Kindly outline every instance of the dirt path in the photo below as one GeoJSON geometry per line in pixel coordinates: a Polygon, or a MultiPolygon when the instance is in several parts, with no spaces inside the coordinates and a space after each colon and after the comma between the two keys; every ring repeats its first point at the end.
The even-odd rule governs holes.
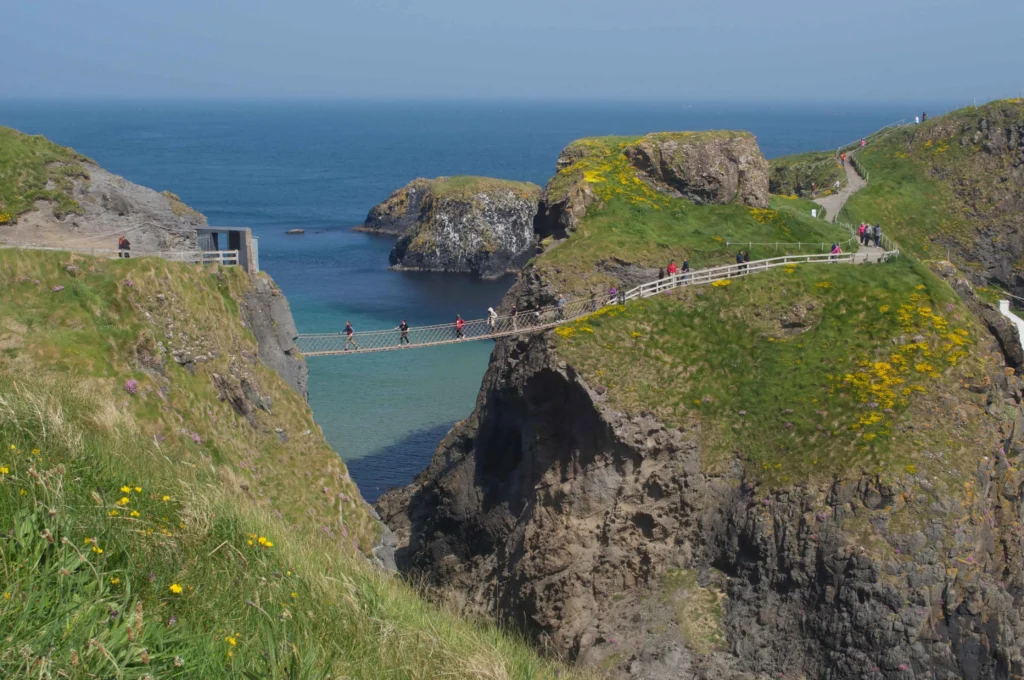
{"type": "Polygon", "coordinates": [[[842,188],[839,193],[820,198],[813,199],[814,201],[825,208],[827,221],[834,223],[847,199],[854,193],[866,185],[865,181],[856,171],[853,167],[848,158],[845,167],[847,182],[846,186],[842,188]]]}

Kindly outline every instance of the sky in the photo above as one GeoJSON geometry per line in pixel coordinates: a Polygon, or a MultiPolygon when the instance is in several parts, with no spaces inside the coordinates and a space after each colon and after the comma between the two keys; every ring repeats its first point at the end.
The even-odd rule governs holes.
{"type": "Polygon", "coordinates": [[[1024,90],[1024,50],[1021,46],[1024,4],[1021,0],[833,0],[770,2],[763,0],[355,0],[176,0],[172,2],[93,0],[0,0],[2,97],[189,98],[558,99],[722,101],[980,101],[1017,95],[1024,90]]]}

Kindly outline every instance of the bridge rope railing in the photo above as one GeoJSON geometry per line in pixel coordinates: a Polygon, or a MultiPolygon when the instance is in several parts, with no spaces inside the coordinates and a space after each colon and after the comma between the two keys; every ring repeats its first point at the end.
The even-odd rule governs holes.
{"type": "Polygon", "coordinates": [[[510,314],[502,314],[492,318],[465,320],[461,330],[454,322],[409,328],[405,333],[398,328],[354,332],[350,337],[344,332],[301,334],[295,339],[300,350],[306,357],[364,353],[443,345],[473,340],[492,339],[547,330],[594,313],[609,304],[620,304],[661,294],[683,286],[711,284],[715,282],[802,263],[839,263],[854,264],[872,261],[884,261],[897,256],[899,251],[894,249],[873,257],[867,253],[819,254],[789,255],[736,264],[724,265],[667,276],[615,294],[598,295],[510,314]]]}

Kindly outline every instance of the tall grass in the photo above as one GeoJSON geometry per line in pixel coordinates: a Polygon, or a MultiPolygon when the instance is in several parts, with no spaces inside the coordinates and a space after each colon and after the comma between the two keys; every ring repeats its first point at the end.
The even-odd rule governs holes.
{"type": "Polygon", "coordinates": [[[406,586],[373,570],[365,561],[311,531],[289,525],[263,507],[240,504],[224,490],[217,469],[184,463],[135,431],[131,422],[112,422],[106,414],[113,408],[71,380],[18,380],[0,376],[0,582],[0,678],[140,678],[423,678],[430,677],[529,678],[554,676],[556,666],[539,660],[525,644],[491,627],[471,625],[423,602],[406,586]]]}

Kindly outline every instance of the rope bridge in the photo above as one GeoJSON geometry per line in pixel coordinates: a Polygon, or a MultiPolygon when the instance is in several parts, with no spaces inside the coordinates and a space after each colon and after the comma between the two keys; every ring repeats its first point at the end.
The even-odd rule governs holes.
{"type": "Polygon", "coordinates": [[[835,263],[856,264],[885,261],[898,255],[899,250],[892,250],[831,255],[826,254],[790,255],[704,269],[669,276],[649,282],[613,296],[607,294],[566,302],[563,306],[553,305],[489,318],[466,320],[460,330],[454,322],[409,328],[406,332],[394,329],[355,332],[349,337],[343,332],[311,334],[300,334],[295,342],[306,357],[366,353],[453,344],[466,341],[490,339],[540,332],[589,315],[610,304],[623,304],[628,301],[650,297],[682,286],[711,284],[716,281],[743,276],[801,263],[835,263]]]}

